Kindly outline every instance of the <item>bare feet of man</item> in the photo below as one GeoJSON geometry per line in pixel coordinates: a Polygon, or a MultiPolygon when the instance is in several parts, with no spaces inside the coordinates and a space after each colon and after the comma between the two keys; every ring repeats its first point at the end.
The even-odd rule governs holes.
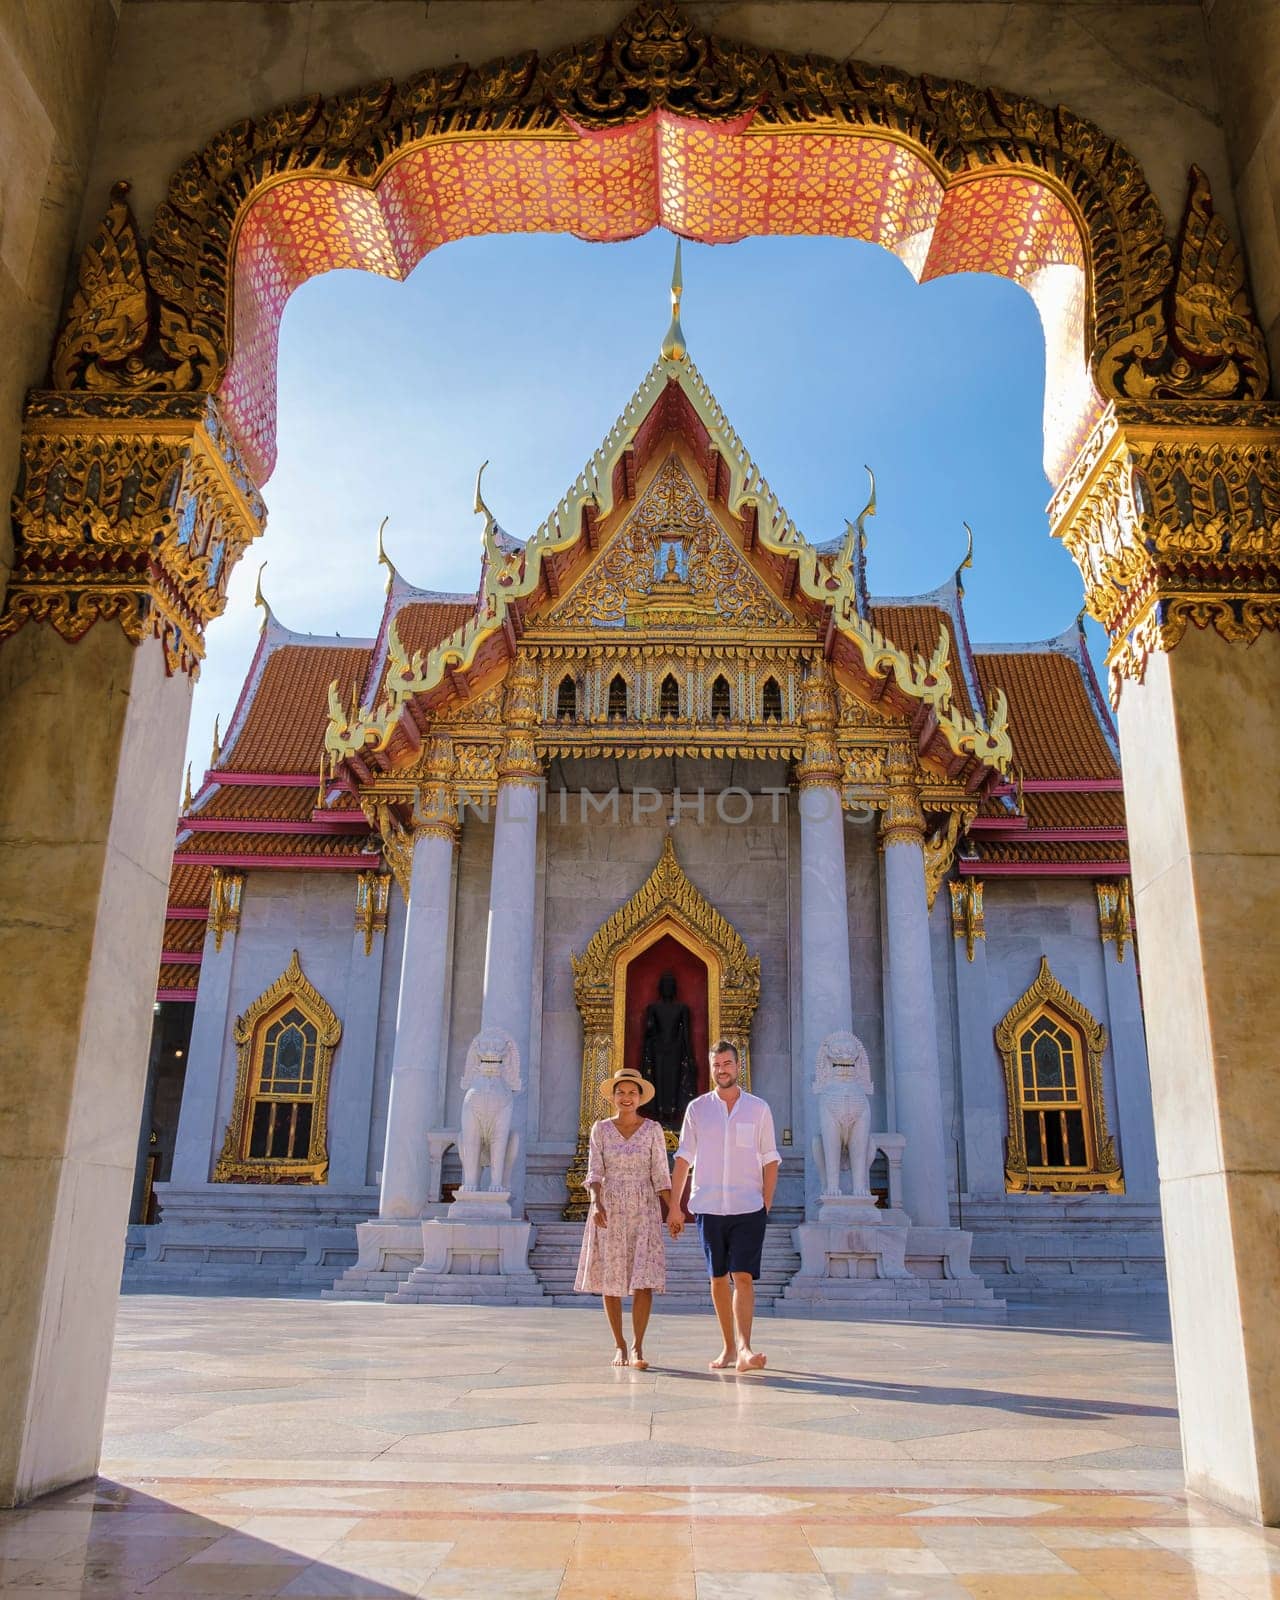
{"type": "Polygon", "coordinates": [[[765,1367],[767,1358],[763,1353],[756,1353],[745,1347],[739,1351],[735,1365],[738,1372],[759,1371],[765,1367]]]}

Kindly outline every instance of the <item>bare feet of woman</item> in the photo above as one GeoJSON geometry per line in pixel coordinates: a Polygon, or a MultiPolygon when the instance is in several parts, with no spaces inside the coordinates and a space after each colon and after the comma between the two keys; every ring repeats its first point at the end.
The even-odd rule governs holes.
{"type": "Polygon", "coordinates": [[[744,1347],[739,1353],[735,1365],[738,1372],[758,1371],[765,1367],[767,1358],[763,1353],[752,1352],[749,1348],[744,1347]]]}
{"type": "Polygon", "coordinates": [[[630,1361],[630,1365],[635,1368],[642,1370],[647,1370],[649,1364],[643,1355],[642,1348],[638,1345],[632,1347],[630,1361]]]}
{"type": "Polygon", "coordinates": [[[628,1364],[628,1353],[625,1346],[617,1346],[612,1362],[613,1367],[626,1367],[628,1364]]]}
{"type": "Polygon", "coordinates": [[[722,1370],[734,1366],[735,1358],[732,1352],[726,1348],[721,1351],[720,1355],[709,1363],[709,1369],[714,1370],[722,1370]]]}

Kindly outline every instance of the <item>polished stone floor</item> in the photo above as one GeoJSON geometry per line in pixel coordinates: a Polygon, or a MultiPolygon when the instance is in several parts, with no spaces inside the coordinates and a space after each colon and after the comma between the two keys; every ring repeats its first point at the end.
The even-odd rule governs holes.
{"type": "Polygon", "coordinates": [[[136,1297],[123,1301],[101,1479],[0,1518],[0,1587],[6,1595],[453,1596],[470,1600],[804,1600],[807,1596],[963,1600],[1280,1596],[1280,1535],[1262,1533],[1181,1494],[1168,1326],[1159,1306],[1049,1306],[987,1326],[768,1318],[758,1330],[771,1364],[763,1375],[710,1374],[711,1318],[655,1315],[647,1347],[651,1369],[614,1371],[599,1310],[406,1307],[293,1300],[136,1297]]]}

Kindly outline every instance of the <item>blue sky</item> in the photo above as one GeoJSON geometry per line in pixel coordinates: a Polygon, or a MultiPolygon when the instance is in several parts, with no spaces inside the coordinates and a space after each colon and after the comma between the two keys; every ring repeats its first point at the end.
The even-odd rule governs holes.
{"type": "MultiPolygon", "coordinates": [[[[376,528],[387,515],[386,547],[406,579],[424,588],[474,590],[478,575],[480,522],[471,512],[476,467],[486,458],[485,496],[504,528],[523,538],[551,511],[652,363],[667,325],[672,236],[658,230],[638,240],[601,246],[564,236],[499,236],[461,241],[430,254],[404,284],[345,270],[306,283],[287,305],[280,344],[279,465],[267,486],[268,530],[233,575],[227,612],[208,629],[208,654],[196,693],[189,752],[197,782],[207,761],[215,713],[225,727],[258,637],[253,582],[264,559],[263,587],[280,621],[300,631],[368,638],[379,620],[386,572],[376,564],[376,528]]],[[[825,238],[767,238],[714,247],[685,244],[683,325],[691,356],[801,531],[816,542],[835,536],[866,502],[865,462],[876,471],[879,513],[868,525],[872,595],[916,594],[944,582],[964,555],[964,520],[975,532],[975,567],[965,574],[967,613],[974,642],[1032,640],[1061,632],[1080,607],[1080,582],[1068,555],[1048,536],[1040,443],[1045,349],[1033,302],[1010,281],[966,275],[917,286],[898,260],[872,244],[825,238]]]]}

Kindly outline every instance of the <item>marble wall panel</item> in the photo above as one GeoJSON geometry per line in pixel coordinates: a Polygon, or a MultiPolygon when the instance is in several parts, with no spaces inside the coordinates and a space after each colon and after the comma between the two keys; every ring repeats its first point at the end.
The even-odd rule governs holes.
{"type": "Polygon", "coordinates": [[[493,841],[493,822],[469,813],[464,822],[457,859],[454,910],[454,946],[445,1103],[445,1126],[458,1127],[462,1100],[461,1080],[470,1043],[479,1030],[482,1008],[493,841]]]}

